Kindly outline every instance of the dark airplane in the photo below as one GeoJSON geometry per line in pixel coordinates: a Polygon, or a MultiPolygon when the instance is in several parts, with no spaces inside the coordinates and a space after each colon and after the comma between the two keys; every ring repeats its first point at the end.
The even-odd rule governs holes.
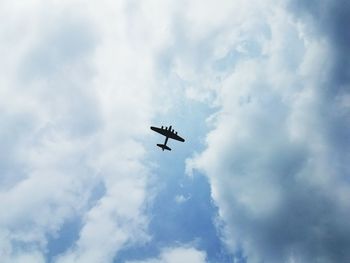
{"type": "Polygon", "coordinates": [[[163,126],[160,128],[151,126],[150,128],[154,131],[161,134],[166,137],[165,140],[164,144],[157,144],[157,146],[161,148],[164,152],[164,150],[168,150],[171,151],[171,148],[170,148],[166,145],[169,138],[183,142],[186,141],[178,135],[176,131],[175,133],[173,128],[172,130],[172,126],[167,127],[163,128],[163,126]]]}

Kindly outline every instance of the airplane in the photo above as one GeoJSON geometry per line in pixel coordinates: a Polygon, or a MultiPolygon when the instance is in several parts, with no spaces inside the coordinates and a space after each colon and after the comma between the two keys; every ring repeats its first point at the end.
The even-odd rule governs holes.
{"type": "Polygon", "coordinates": [[[170,148],[166,145],[169,138],[183,142],[186,141],[178,135],[176,131],[175,133],[173,128],[172,130],[172,126],[166,127],[164,129],[162,125],[161,128],[151,126],[150,128],[154,131],[161,134],[166,137],[165,140],[164,144],[157,144],[157,146],[161,148],[164,152],[164,150],[168,150],[171,151],[171,148],[170,148]]]}

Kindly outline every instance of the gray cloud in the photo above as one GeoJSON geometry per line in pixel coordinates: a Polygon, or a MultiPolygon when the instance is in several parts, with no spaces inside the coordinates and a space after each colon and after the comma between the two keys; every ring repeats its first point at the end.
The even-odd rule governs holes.
{"type": "Polygon", "coordinates": [[[311,23],[315,32],[319,37],[327,39],[332,47],[332,56],[330,59],[329,63],[331,63],[332,69],[329,76],[330,86],[329,91],[334,92],[346,92],[350,79],[350,58],[346,55],[349,51],[350,33],[346,25],[348,25],[350,21],[349,15],[350,11],[350,3],[347,1],[325,1],[310,1],[306,2],[302,1],[289,1],[289,9],[294,13],[296,19],[309,20],[311,23]]]}
{"type": "Polygon", "coordinates": [[[219,208],[219,214],[225,226],[223,230],[227,244],[233,252],[242,249],[249,262],[348,262],[350,255],[346,248],[350,244],[349,204],[346,200],[350,197],[350,187],[348,182],[349,170],[347,163],[350,157],[349,122],[350,110],[348,89],[349,85],[349,69],[347,51],[349,32],[343,32],[343,24],[348,18],[348,4],[341,1],[336,3],[330,1],[314,3],[292,2],[286,11],[280,6],[273,10],[268,17],[261,16],[262,23],[267,22],[271,34],[266,42],[260,42],[262,53],[258,56],[237,60],[234,70],[223,79],[221,88],[216,91],[218,105],[220,109],[212,119],[213,130],[207,135],[207,149],[199,156],[189,162],[189,167],[197,168],[209,176],[212,189],[212,196],[219,208]]]}

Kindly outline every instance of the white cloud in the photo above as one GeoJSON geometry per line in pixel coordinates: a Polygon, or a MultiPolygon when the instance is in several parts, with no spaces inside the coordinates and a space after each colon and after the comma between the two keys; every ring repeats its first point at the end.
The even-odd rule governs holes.
{"type": "Polygon", "coordinates": [[[191,247],[176,247],[172,248],[167,248],[162,251],[159,257],[145,260],[141,261],[126,261],[129,263],[172,263],[185,262],[202,263],[207,262],[206,259],[206,253],[204,252],[191,247]]]}
{"type": "Polygon", "coordinates": [[[19,263],[23,262],[34,263],[41,263],[45,262],[45,260],[43,256],[38,252],[34,252],[24,253],[22,252],[18,255],[12,256],[10,261],[7,261],[6,257],[4,263],[19,263]]]}
{"type": "MultiPolygon", "coordinates": [[[[147,241],[147,218],[144,213],[144,204],[149,201],[149,170],[144,160],[146,153],[142,143],[151,119],[158,113],[176,106],[176,98],[183,91],[188,98],[207,102],[219,110],[209,119],[213,130],[207,135],[207,149],[188,163],[191,167],[202,170],[210,180],[212,196],[219,208],[220,217],[225,223],[226,242],[233,252],[241,247],[251,263],[266,260],[273,262],[289,261],[309,262],[314,259],[339,262],[349,255],[343,251],[348,241],[349,225],[345,220],[348,216],[349,187],[344,178],[350,171],[345,164],[349,157],[347,134],[349,114],[346,71],[337,67],[342,56],[334,57],[333,42],[309,26],[310,18],[299,18],[296,12],[293,17],[282,3],[254,1],[192,1],[188,4],[165,1],[136,2],[132,1],[49,1],[35,0],[24,3],[2,1],[0,5],[0,105],[1,143],[0,210],[5,211],[0,219],[0,242],[3,261],[29,260],[43,261],[49,235],[55,235],[68,219],[81,216],[83,224],[79,237],[72,247],[54,259],[58,262],[110,262],[125,243],[147,241]],[[100,183],[105,186],[105,193],[94,206],[90,207],[92,189],[100,183]],[[338,70],[344,75],[334,88],[331,75],[338,70]],[[175,91],[172,81],[179,77],[186,89],[175,91]]],[[[206,253],[190,248],[166,249],[155,261],[190,258],[204,263],[206,253]]]]}
{"type": "Polygon", "coordinates": [[[176,195],[174,200],[175,200],[176,203],[181,204],[187,201],[192,197],[190,196],[185,197],[184,195],[176,195]]]}
{"type": "MultiPolygon", "coordinates": [[[[260,47],[260,55],[250,51],[250,56],[236,58],[235,63],[222,74],[221,83],[215,90],[216,98],[215,102],[219,109],[211,120],[212,130],[207,137],[207,147],[199,156],[187,161],[189,172],[191,167],[202,171],[209,177],[213,199],[219,207],[219,215],[224,224],[225,239],[229,248],[234,252],[242,249],[249,262],[287,262],[292,261],[303,262],[318,261],[322,262],[345,261],[350,257],[346,249],[350,241],[347,237],[350,232],[350,225],[345,221],[348,216],[349,206],[343,199],[350,194],[350,188],[345,176],[350,173],[345,164],[349,154],[348,136],[343,133],[349,128],[349,110],[339,101],[346,101],[347,93],[337,87],[339,79],[332,81],[334,63],[332,41],[321,35],[315,35],[306,20],[296,18],[282,7],[266,7],[268,16],[263,15],[255,18],[265,25],[270,36],[260,42],[248,32],[242,32],[249,42],[256,42],[260,47]],[[333,61],[329,65],[326,61],[333,61]]],[[[216,78],[214,70],[206,78],[216,78]]],[[[249,20],[250,16],[243,18],[249,20]]]]}
{"type": "Polygon", "coordinates": [[[158,53],[170,36],[163,27],[170,21],[171,11],[165,2],[157,15],[152,8],[139,3],[101,1],[98,5],[92,1],[54,1],[48,2],[39,0],[21,4],[2,0],[1,7],[1,62],[0,115],[2,148],[0,165],[3,172],[1,176],[0,207],[3,215],[0,220],[0,238],[2,261],[9,262],[37,260],[36,262],[44,261],[48,237],[56,234],[65,222],[75,217],[81,217],[83,225],[78,238],[72,247],[55,258],[55,262],[111,262],[124,243],[143,242],[148,240],[147,229],[148,220],[144,212],[144,206],[149,200],[148,188],[150,173],[145,161],[145,151],[142,144],[152,117],[164,105],[156,98],[158,93],[162,95],[155,65],[158,53]],[[92,190],[101,182],[105,188],[105,194],[91,207],[92,190]]]}

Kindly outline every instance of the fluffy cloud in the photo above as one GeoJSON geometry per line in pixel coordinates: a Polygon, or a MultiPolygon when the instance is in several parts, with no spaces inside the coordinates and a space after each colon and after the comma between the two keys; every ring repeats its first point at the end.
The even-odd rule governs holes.
{"type": "Polygon", "coordinates": [[[74,245],[55,258],[54,262],[111,262],[124,244],[149,240],[146,232],[148,220],[143,207],[149,200],[148,188],[150,172],[145,162],[145,151],[142,143],[151,119],[163,105],[158,102],[159,108],[155,107],[159,81],[155,67],[159,51],[169,36],[161,27],[167,25],[167,18],[153,14],[154,8],[126,2],[101,1],[97,7],[94,2],[72,1],[31,1],[21,4],[3,0],[0,5],[1,21],[1,73],[0,104],[1,142],[2,146],[0,163],[1,171],[0,207],[2,214],[0,221],[0,253],[2,262],[45,262],[48,237],[56,235],[65,222],[77,217],[83,221],[79,236],[74,245]],[[95,188],[103,184],[104,191],[97,201],[93,193],[95,188]]]}
{"type": "Polygon", "coordinates": [[[159,257],[154,259],[150,259],[143,261],[126,261],[129,263],[173,263],[184,262],[203,263],[207,262],[206,260],[206,256],[205,252],[189,247],[176,247],[174,248],[170,248],[164,249],[159,257]]]}
{"type": "MultiPolygon", "coordinates": [[[[45,262],[48,237],[56,235],[65,222],[77,217],[82,221],[79,237],[70,248],[54,258],[54,262],[111,262],[123,245],[147,241],[147,219],[143,206],[148,202],[150,170],[145,162],[145,151],[142,143],[145,138],[145,129],[154,115],[176,106],[176,97],[185,94],[188,98],[207,102],[218,111],[207,120],[213,129],[207,136],[207,149],[188,162],[188,167],[202,170],[209,178],[213,198],[219,208],[219,219],[224,221],[224,238],[232,252],[242,249],[249,262],[267,261],[272,262],[343,262],[349,259],[347,249],[349,242],[349,187],[346,176],[350,173],[345,161],[349,160],[349,62],[348,53],[349,33],[344,25],[348,24],[349,4],[345,1],[302,2],[238,1],[193,1],[189,3],[168,1],[101,1],[97,4],[91,1],[49,1],[34,0],[23,3],[1,1],[0,8],[0,122],[1,126],[0,177],[0,254],[3,262],[45,262]],[[92,194],[98,185],[103,185],[104,191],[98,199],[92,194]]],[[[188,248],[165,249],[155,262],[181,258],[205,261],[205,252],[188,248]]]]}
{"type": "Polygon", "coordinates": [[[326,0],[326,4],[305,5],[272,7],[267,14],[257,17],[266,27],[265,36],[260,38],[242,30],[247,42],[257,44],[258,54],[249,49],[246,57],[237,57],[234,64],[222,78],[222,85],[216,89],[216,104],[221,109],[209,120],[214,129],[207,135],[207,148],[198,156],[188,162],[188,166],[203,171],[209,178],[212,190],[212,196],[219,208],[219,215],[224,224],[224,235],[228,246],[234,252],[241,249],[249,262],[347,262],[350,258],[347,248],[350,243],[349,207],[350,187],[347,179],[349,172],[347,165],[349,158],[349,124],[350,109],[348,105],[349,66],[346,54],[344,43],[349,43],[348,32],[342,32],[340,24],[348,19],[345,14],[349,14],[348,4],[342,1],[335,3],[326,0]]]}

